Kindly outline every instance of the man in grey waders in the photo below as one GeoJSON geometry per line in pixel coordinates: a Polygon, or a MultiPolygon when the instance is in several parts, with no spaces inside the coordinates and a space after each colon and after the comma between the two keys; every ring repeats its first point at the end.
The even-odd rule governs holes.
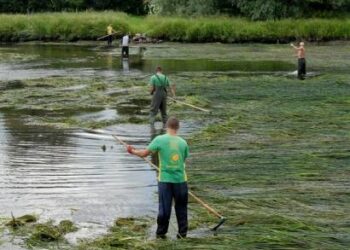
{"type": "Polygon", "coordinates": [[[150,121],[151,129],[154,129],[154,125],[158,111],[159,109],[161,112],[162,119],[163,125],[163,127],[165,127],[167,120],[167,93],[170,86],[170,88],[172,93],[172,96],[175,97],[175,85],[173,84],[170,85],[170,83],[167,77],[163,74],[162,73],[162,68],[157,66],[156,70],[156,74],[151,77],[150,82],[150,91],[151,95],[153,95],[151,106],[150,115],[150,121]]]}

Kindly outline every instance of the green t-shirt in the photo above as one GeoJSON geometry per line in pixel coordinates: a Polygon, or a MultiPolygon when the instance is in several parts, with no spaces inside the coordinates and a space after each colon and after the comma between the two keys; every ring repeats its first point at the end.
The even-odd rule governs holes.
{"type": "Polygon", "coordinates": [[[150,84],[156,87],[164,87],[164,88],[168,87],[170,83],[168,79],[165,75],[159,73],[157,74],[152,76],[150,80],[150,84]]]}
{"type": "Polygon", "coordinates": [[[157,152],[159,157],[159,169],[158,182],[182,183],[187,181],[187,176],[185,170],[185,161],[189,154],[189,148],[187,142],[179,136],[173,136],[168,134],[164,134],[156,137],[150,144],[147,149],[153,152],[157,152]]]}

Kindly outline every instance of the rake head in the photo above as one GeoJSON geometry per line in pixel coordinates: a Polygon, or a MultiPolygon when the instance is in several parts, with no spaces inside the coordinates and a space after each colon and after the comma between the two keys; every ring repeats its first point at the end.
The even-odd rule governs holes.
{"type": "Polygon", "coordinates": [[[225,223],[226,219],[225,217],[221,217],[219,222],[216,226],[211,229],[212,231],[216,231],[219,227],[225,223]]]}

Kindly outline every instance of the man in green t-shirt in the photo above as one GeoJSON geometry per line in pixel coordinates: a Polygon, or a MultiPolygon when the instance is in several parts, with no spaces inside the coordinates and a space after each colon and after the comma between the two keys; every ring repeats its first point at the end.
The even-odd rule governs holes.
{"type": "Polygon", "coordinates": [[[188,197],[187,176],[185,170],[185,161],[189,154],[189,148],[187,142],[176,134],[179,128],[179,122],[176,118],[172,117],[167,121],[167,134],[157,136],[149,145],[145,150],[137,150],[128,144],[127,151],[132,154],[142,157],[146,157],[152,153],[158,153],[159,157],[158,189],[159,199],[159,211],[157,221],[157,237],[164,238],[168,230],[171,212],[173,198],[175,202],[175,209],[178,225],[178,238],[182,238],[186,237],[188,227],[187,212],[188,197]]]}
{"type": "MultiPolygon", "coordinates": [[[[151,95],[153,95],[151,106],[150,115],[150,124],[153,129],[156,117],[156,116],[159,110],[161,111],[163,126],[165,126],[167,119],[167,93],[170,86],[170,83],[168,78],[162,73],[162,68],[157,66],[156,70],[156,74],[153,75],[150,80],[150,91],[151,95]]],[[[171,83],[171,91],[174,98],[175,96],[175,85],[171,83]]]]}

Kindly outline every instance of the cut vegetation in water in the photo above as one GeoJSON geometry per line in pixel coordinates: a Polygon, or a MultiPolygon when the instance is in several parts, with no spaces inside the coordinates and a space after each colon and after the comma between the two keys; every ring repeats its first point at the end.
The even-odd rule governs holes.
{"type": "MultiPolygon", "coordinates": [[[[31,231],[18,236],[31,246],[55,249],[57,245],[71,249],[320,249],[347,249],[350,244],[350,195],[349,191],[350,181],[350,76],[346,69],[349,63],[344,54],[350,46],[346,43],[340,46],[334,45],[315,46],[310,49],[310,69],[321,74],[301,81],[287,75],[289,70],[282,70],[282,74],[274,74],[264,69],[260,75],[248,70],[243,74],[236,74],[234,70],[214,72],[205,67],[201,70],[184,70],[178,65],[167,75],[177,86],[179,100],[207,109],[212,112],[202,112],[178,103],[169,102],[169,112],[183,121],[182,134],[190,143],[191,157],[187,164],[190,189],[228,219],[215,234],[209,229],[219,221],[191,198],[189,206],[190,228],[187,240],[159,240],[152,237],[157,208],[156,175],[142,160],[129,156],[122,145],[116,144],[109,134],[115,133],[127,142],[142,148],[152,139],[148,123],[148,107],[150,100],[147,84],[146,72],[138,67],[131,76],[118,73],[114,75],[89,77],[65,76],[28,79],[17,82],[2,81],[0,124],[3,142],[0,146],[2,188],[10,195],[1,197],[0,213],[9,218],[1,220],[0,231],[13,235],[4,224],[10,221],[12,197],[18,197],[14,214],[41,213],[40,222],[32,222],[31,231]],[[92,234],[91,239],[72,240],[75,244],[67,243],[65,238],[88,230],[87,222],[97,223],[109,231],[104,234],[92,234]],[[90,133],[100,127],[106,134],[90,133]],[[334,50],[332,57],[325,52],[334,50]]],[[[175,51],[166,53],[164,48],[150,48],[144,58],[151,60],[159,51],[159,57],[168,60],[172,57],[186,61],[186,52],[192,51],[191,59],[214,59],[216,50],[220,50],[220,60],[227,60],[232,56],[245,58],[253,64],[274,50],[270,45],[246,45],[233,46],[206,44],[207,54],[203,55],[197,45],[171,44],[175,51]],[[256,50],[255,59],[250,53],[256,50]]],[[[283,61],[293,69],[294,59],[283,59],[288,50],[277,45],[274,59],[283,61]]],[[[8,241],[6,236],[0,243],[8,241]]]]}

